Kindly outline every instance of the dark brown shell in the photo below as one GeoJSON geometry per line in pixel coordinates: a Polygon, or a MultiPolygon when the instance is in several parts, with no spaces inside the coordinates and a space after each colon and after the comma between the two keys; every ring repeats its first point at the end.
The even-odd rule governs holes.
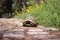
{"type": "Polygon", "coordinates": [[[24,23],[23,21],[23,26],[26,27],[37,27],[37,23],[29,21],[25,21],[24,23]]]}

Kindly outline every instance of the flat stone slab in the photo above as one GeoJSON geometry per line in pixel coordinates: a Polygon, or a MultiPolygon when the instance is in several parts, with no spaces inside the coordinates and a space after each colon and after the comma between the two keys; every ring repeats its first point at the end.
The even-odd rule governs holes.
{"type": "Polygon", "coordinates": [[[21,38],[24,38],[25,37],[24,34],[19,34],[7,33],[9,34],[4,34],[3,37],[14,37],[19,38],[17,37],[21,38]]]}
{"type": "Polygon", "coordinates": [[[20,39],[25,40],[59,40],[60,39],[60,35],[51,34],[43,29],[37,28],[33,27],[35,28],[30,27],[32,28],[26,27],[22,27],[24,28],[20,28],[20,32],[19,29],[13,29],[11,34],[10,32],[11,32],[11,31],[7,33],[3,35],[4,37],[5,39],[5,37],[8,38],[9,37],[14,39],[15,37],[16,39],[16,40],[20,38],[20,39]],[[16,32],[15,34],[13,33],[16,32]],[[21,33],[16,33],[19,32],[21,33]]]}

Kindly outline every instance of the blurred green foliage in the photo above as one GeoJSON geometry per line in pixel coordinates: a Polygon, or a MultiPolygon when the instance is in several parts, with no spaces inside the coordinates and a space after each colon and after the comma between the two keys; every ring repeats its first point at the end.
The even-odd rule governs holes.
{"type": "Polygon", "coordinates": [[[36,5],[30,6],[30,9],[28,7],[28,10],[31,10],[31,11],[27,13],[27,12],[22,14],[19,16],[15,16],[15,18],[20,18],[24,19],[29,15],[30,15],[36,18],[38,23],[41,25],[52,27],[58,27],[59,29],[60,25],[60,0],[48,0],[48,3],[46,4],[42,2],[42,4],[38,5],[36,5]]]}

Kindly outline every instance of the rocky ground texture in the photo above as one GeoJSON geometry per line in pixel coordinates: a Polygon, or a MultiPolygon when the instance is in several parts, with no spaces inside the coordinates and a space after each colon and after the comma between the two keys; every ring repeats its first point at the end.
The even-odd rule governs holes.
{"type": "Polygon", "coordinates": [[[24,27],[23,24],[24,20],[20,19],[15,19],[13,18],[9,19],[4,18],[0,19],[0,40],[60,40],[60,34],[59,29],[55,28],[48,28],[43,26],[37,25],[37,27],[24,27]],[[49,32],[49,31],[53,31],[54,32],[49,32]]]}

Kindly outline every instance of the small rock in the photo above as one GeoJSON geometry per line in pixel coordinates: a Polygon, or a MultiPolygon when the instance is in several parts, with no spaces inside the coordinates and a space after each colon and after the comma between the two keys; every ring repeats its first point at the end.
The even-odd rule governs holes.
{"type": "Polygon", "coordinates": [[[60,29],[54,28],[45,28],[46,30],[57,31],[60,29]]]}

